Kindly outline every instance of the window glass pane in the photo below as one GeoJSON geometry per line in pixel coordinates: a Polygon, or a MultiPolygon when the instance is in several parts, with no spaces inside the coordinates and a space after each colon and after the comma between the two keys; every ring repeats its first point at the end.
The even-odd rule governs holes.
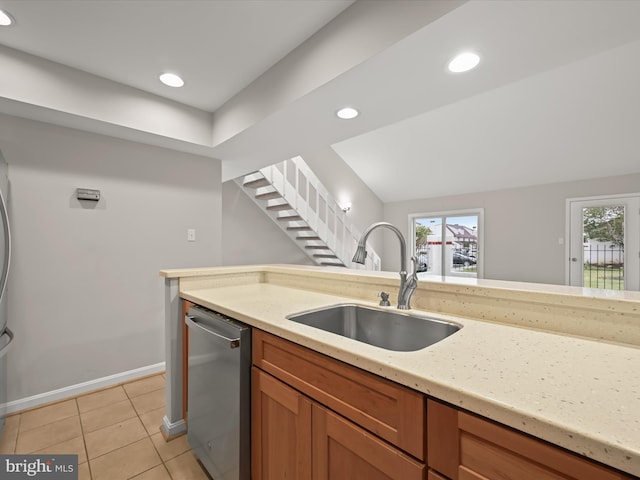
{"type": "Polygon", "coordinates": [[[584,251],[583,258],[584,269],[583,286],[590,288],[600,288],[620,290],[625,290],[624,273],[624,242],[625,209],[623,205],[609,205],[597,207],[582,208],[583,226],[583,247],[584,251]]]}
{"type": "Polygon", "coordinates": [[[418,261],[418,272],[426,272],[440,275],[442,272],[442,253],[441,231],[442,223],[440,216],[433,218],[419,218],[415,220],[415,228],[416,236],[415,240],[416,254],[418,261]]]}
{"type": "Polygon", "coordinates": [[[479,260],[478,229],[479,216],[476,214],[467,215],[429,216],[414,218],[415,244],[415,251],[418,262],[418,272],[422,275],[447,275],[473,277],[477,277],[477,264],[479,260]]]}
{"type": "Polygon", "coordinates": [[[449,274],[477,277],[478,245],[477,237],[478,221],[477,215],[472,215],[468,216],[446,217],[446,255],[449,274]]]}

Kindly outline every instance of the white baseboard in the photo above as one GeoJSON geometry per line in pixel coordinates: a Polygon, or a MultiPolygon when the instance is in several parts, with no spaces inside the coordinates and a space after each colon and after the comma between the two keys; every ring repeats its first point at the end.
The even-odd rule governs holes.
{"type": "Polygon", "coordinates": [[[92,380],[78,384],[20,399],[8,402],[4,405],[0,405],[0,411],[4,414],[9,414],[36,407],[45,404],[62,400],[96,390],[115,385],[142,377],[162,372],[165,370],[165,361],[157,364],[147,366],[92,380]]]}

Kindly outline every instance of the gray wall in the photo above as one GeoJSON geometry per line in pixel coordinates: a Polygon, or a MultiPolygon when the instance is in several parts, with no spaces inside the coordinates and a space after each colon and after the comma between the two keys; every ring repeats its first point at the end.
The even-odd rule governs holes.
{"type": "MultiPolygon", "coordinates": [[[[385,220],[392,222],[404,231],[408,231],[408,214],[479,208],[484,208],[484,278],[541,283],[565,284],[565,245],[559,243],[559,239],[565,239],[566,198],[640,192],[640,172],[638,174],[581,181],[560,183],[463,195],[422,199],[385,204],[385,220]]],[[[386,241],[383,252],[383,269],[396,271],[397,246],[386,241]]]]}
{"type": "Polygon", "coordinates": [[[220,163],[215,160],[12,117],[0,115],[0,147],[9,166],[13,253],[9,287],[9,324],[17,336],[9,355],[9,401],[18,399],[164,361],[164,318],[163,281],[158,275],[159,269],[220,264],[221,180],[220,163]],[[95,205],[81,204],[75,197],[76,187],[101,189],[102,199],[95,205]],[[196,242],[186,242],[186,228],[196,228],[196,242]]]}
{"type": "Polygon", "coordinates": [[[282,232],[266,214],[259,209],[234,181],[227,181],[222,184],[223,211],[222,216],[222,247],[223,255],[222,264],[228,265],[267,264],[275,263],[313,265],[314,263],[286,234],[282,232]]]}

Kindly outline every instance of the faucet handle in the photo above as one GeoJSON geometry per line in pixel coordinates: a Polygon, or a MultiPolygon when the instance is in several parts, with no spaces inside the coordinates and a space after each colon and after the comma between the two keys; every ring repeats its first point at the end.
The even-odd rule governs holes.
{"type": "Polygon", "coordinates": [[[381,300],[379,304],[381,306],[390,306],[390,303],[388,299],[389,297],[389,293],[382,291],[377,295],[381,298],[381,300]]]}
{"type": "Polygon", "coordinates": [[[412,266],[412,271],[411,276],[417,278],[418,260],[416,256],[412,256],[411,258],[412,266]]]}

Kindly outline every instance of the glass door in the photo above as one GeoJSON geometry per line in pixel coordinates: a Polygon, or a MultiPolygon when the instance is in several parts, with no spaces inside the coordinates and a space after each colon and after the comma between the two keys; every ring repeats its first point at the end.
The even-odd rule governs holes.
{"type": "Polygon", "coordinates": [[[569,236],[568,283],[575,286],[616,290],[640,290],[640,196],[621,196],[619,197],[599,197],[568,200],[569,236]]]}

